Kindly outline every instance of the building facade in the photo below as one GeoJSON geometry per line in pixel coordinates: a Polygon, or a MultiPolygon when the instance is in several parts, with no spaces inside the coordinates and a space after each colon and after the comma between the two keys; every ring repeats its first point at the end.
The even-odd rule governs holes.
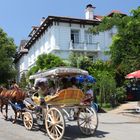
{"type": "Polygon", "coordinates": [[[33,66],[34,66],[38,56],[41,54],[46,53],[51,53],[56,55],[62,58],[63,59],[68,59],[70,53],[72,52],[76,52],[80,54],[81,55],[85,55],[85,54],[89,57],[95,60],[96,59],[107,60],[108,56],[104,55],[104,51],[107,51],[112,41],[112,37],[116,32],[115,28],[112,29],[108,31],[99,33],[100,34],[94,35],[89,32],[89,28],[91,28],[97,25],[101,22],[102,16],[96,16],[92,13],[94,13],[94,7],[90,4],[86,6],[85,15],[85,19],[72,18],[68,17],[49,16],[46,18],[42,18],[40,26],[33,26],[32,29],[31,33],[29,35],[29,40],[25,41],[24,45],[20,45],[15,61],[18,72],[18,81],[21,77],[22,73],[26,72],[27,71],[33,66]]]}

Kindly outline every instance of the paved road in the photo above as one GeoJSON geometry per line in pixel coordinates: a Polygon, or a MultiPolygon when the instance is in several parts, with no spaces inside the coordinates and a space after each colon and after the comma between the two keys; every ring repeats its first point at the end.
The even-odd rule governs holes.
{"type": "MultiPolygon", "coordinates": [[[[140,140],[140,118],[132,117],[121,115],[109,113],[105,113],[103,114],[99,114],[99,124],[98,129],[95,135],[95,136],[90,137],[86,137],[83,135],[81,133],[76,125],[76,123],[75,122],[71,122],[74,124],[67,127],[66,126],[66,131],[64,136],[64,140],[108,140],[140,140]]],[[[10,121],[5,121],[2,116],[1,114],[0,117],[0,140],[49,140],[49,139],[45,132],[43,128],[41,129],[43,130],[28,131],[25,129],[21,121],[17,121],[19,122],[16,124],[11,124],[13,123],[9,120],[10,121]]]]}

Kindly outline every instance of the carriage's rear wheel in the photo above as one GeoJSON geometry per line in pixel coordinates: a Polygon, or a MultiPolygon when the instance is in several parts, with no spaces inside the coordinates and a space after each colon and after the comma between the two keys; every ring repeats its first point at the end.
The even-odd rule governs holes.
{"type": "Polygon", "coordinates": [[[95,132],[97,128],[98,124],[98,117],[96,112],[93,108],[89,107],[85,107],[87,108],[83,108],[79,109],[77,122],[80,129],[83,134],[88,135],[93,135],[95,132]]]}
{"type": "Polygon", "coordinates": [[[23,121],[24,125],[27,130],[31,130],[33,127],[33,115],[29,112],[25,112],[23,116],[23,121]]]}
{"type": "Polygon", "coordinates": [[[64,118],[62,114],[59,109],[55,108],[50,108],[47,112],[45,120],[45,124],[47,132],[49,136],[52,140],[59,140],[63,137],[65,130],[65,123],[64,118]]]}

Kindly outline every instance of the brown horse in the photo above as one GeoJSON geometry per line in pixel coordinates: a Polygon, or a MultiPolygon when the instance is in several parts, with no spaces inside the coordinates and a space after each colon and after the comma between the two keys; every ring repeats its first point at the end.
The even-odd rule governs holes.
{"type": "MultiPolygon", "coordinates": [[[[0,103],[1,107],[0,105],[1,112],[3,115],[3,107],[5,104],[5,112],[6,114],[4,116],[7,121],[8,115],[8,104],[9,102],[14,104],[15,103],[21,102],[25,99],[25,95],[27,95],[19,88],[15,88],[11,90],[8,90],[4,88],[0,87],[0,103]]],[[[13,123],[15,123],[17,118],[17,112],[16,108],[12,107],[14,111],[15,115],[15,119],[14,119],[13,123]]]]}

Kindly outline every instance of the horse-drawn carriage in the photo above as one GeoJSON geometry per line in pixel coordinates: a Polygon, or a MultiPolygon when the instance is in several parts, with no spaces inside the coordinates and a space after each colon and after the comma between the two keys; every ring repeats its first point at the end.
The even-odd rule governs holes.
{"type": "MultiPolygon", "coordinates": [[[[45,125],[46,130],[49,137],[54,140],[56,139],[58,140],[62,138],[65,132],[66,120],[72,120],[71,118],[75,116],[76,117],[78,126],[83,134],[87,135],[91,135],[94,134],[97,128],[98,124],[98,119],[96,111],[90,106],[90,102],[89,104],[84,102],[85,95],[84,93],[84,89],[76,88],[68,87],[70,88],[62,89],[53,95],[44,97],[45,104],[41,105],[37,105],[37,101],[39,104],[40,100],[38,96],[37,98],[36,93],[32,96],[33,103],[32,101],[25,100],[26,110],[24,113],[23,118],[23,122],[26,129],[31,130],[33,127],[35,123],[45,125]],[[72,111],[74,110],[73,114],[71,114],[71,110],[72,111]]],[[[33,80],[37,78],[47,77],[47,79],[52,80],[55,84],[55,88],[57,88],[58,87],[60,83],[60,79],[64,78],[70,79],[71,77],[82,76],[87,76],[89,72],[80,69],[74,68],[58,67],[60,68],[56,68],[39,73],[30,76],[30,80],[33,80]]]]}

